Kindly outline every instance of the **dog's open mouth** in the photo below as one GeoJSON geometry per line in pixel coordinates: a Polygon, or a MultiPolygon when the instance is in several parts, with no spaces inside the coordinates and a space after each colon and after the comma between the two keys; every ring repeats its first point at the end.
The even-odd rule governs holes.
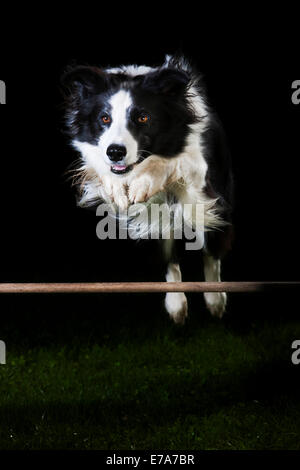
{"type": "Polygon", "coordinates": [[[119,175],[127,173],[131,171],[134,167],[136,165],[143,161],[146,157],[142,156],[140,156],[136,162],[130,165],[126,165],[120,162],[121,163],[116,163],[111,165],[111,172],[113,172],[115,174],[119,174],[119,175]]]}
{"type": "Polygon", "coordinates": [[[123,174],[127,173],[133,169],[133,165],[129,165],[127,166],[124,164],[113,164],[111,167],[111,172],[113,172],[115,174],[123,174]]]}

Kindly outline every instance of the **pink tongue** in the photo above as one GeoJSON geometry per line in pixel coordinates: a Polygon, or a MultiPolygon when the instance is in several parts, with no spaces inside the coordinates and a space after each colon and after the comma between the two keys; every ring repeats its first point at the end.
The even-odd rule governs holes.
{"type": "Polygon", "coordinates": [[[126,165],[113,165],[113,168],[117,170],[122,170],[126,169],[126,165]]]}

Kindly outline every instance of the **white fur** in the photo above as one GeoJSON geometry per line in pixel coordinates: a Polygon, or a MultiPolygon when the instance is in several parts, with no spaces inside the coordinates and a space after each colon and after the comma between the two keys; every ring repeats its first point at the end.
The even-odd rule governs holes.
{"type": "MultiPolygon", "coordinates": [[[[183,324],[188,314],[188,307],[187,300],[185,294],[181,292],[175,293],[171,292],[166,294],[165,301],[165,307],[171,318],[177,323],[183,324]]],[[[166,277],[167,282],[179,282],[182,280],[180,268],[178,264],[173,263],[169,263],[167,272],[166,277]]]]}
{"type": "MultiPolygon", "coordinates": [[[[210,292],[208,293],[204,293],[204,297],[207,307],[213,316],[221,318],[225,312],[227,297],[225,292],[210,292]]],[[[205,281],[212,282],[221,282],[221,261],[215,259],[211,256],[205,252],[204,257],[204,267],[205,281]]]]}
{"type": "Polygon", "coordinates": [[[105,70],[107,73],[114,74],[124,73],[125,74],[134,77],[140,75],[144,75],[150,72],[155,70],[155,68],[147,66],[131,65],[121,65],[123,66],[113,68],[109,68],[105,70]]]}
{"type": "Polygon", "coordinates": [[[111,117],[112,121],[110,126],[108,128],[100,137],[98,144],[98,146],[101,150],[102,157],[110,167],[111,163],[106,153],[107,148],[112,144],[124,145],[126,147],[127,153],[125,160],[124,160],[127,165],[137,162],[137,152],[138,146],[136,141],[128,130],[127,127],[127,113],[132,103],[132,99],[129,92],[121,89],[121,90],[114,94],[109,101],[111,108],[111,117]]]}

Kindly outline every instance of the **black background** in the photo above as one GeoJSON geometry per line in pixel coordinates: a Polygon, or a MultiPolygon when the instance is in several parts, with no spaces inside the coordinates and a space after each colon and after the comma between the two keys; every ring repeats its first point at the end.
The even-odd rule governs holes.
{"type": "MultiPolygon", "coordinates": [[[[231,147],[236,185],[236,206],[235,215],[236,239],[233,250],[224,265],[223,278],[227,280],[297,280],[300,257],[298,247],[299,178],[298,174],[300,106],[291,103],[291,83],[300,76],[296,37],[297,33],[296,17],[291,10],[284,18],[271,11],[266,14],[246,10],[233,13],[194,11],[174,6],[163,13],[154,5],[139,4],[138,8],[127,9],[126,5],[108,9],[87,7],[75,15],[64,14],[58,9],[38,11],[21,10],[1,32],[2,51],[0,77],[7,84],[7,106],[0,106],[1,132],[1,281],[162,280],[164,276],[157,251],[151,243],[137,243],[130,241],[101,241],[96,238],[96,217],[94,213],[76,207],[75,194],[65,176],[65,171],[76,156],[61,132],[62,120],[59,78],[66,65],[72,61],[101,65],[117,65],[121,63],[156,64],[162,62],[165,54],[180,50],[193,60],[205,77],[211,101],[222,119],[231,147]]],[[[195,254],[190,253],[183,278],[189,280],[201,279],[201,264],[195,254]]]]}
{"type": "MultiPolygon", "coordinates": [[[[164,9],[152,2],[110,7],[73,4],[72,10],[65,12],[58,6],[14,6],[15,11],[8,16],[2,11],[0,38],[0,78],[7,84],[7,105],[0,106],[1,204],[1,282],[28,281],[105,281],[164,280],[164,273],[158,252],[152,242],[137,244],[131,241],[98,241],[95,230],[97,221],[94,213],[76,207],[75,194],[65,176],[66,170],[75,157],[61,132],[61,120],[59,78],[66,65],[71,61],[101,65],[118,65],[122,63],[156,64],[162,62],[165,54],[180,50],[193,60],[205,77],[211,101],[222,119],[231,146],[236,186],[236,208],[234,216],[236,239],[233,249],[223,267],[223,280],[299,280],[299,195],[300,105],[296,106],[291,103],[291,83],[300,77],[297,13],[291,9],[274,11],[274,6],[264,13],[258,8],[254,11],[244,6],[223,12],[217,4],[212,4],[212,11],[207,13],[200,4],[164,4],[164,9]]],[[[249,311],[250,318],[265,313],[270,319],[278,298],[266,296],[258,302],[256,296],[242,297],[240,306],[249,311]]],[[[202,278],[200,258],[190,251],[184,267],[184,280],[196,280],[202,278]]],[[[280,304],[281,314],[297,315],[298,298],[296,293],[293,297],[283,297],[280,304]]],[[[55,301],[49,305],[56,322],[64,305],[73,306],[55,301]]],[[[127,303],[133,309],[143,308],[143,302],[127,303]]],[[[113,304],[97,303],[115,309],[119,308],[117,298],[113,304]]],[[[156,297],[152,295],[153,303],[146,308],[158,305],[156,297]]],[[[83,302],[77,307],[87,309],[87,304],[83,302]]]]}

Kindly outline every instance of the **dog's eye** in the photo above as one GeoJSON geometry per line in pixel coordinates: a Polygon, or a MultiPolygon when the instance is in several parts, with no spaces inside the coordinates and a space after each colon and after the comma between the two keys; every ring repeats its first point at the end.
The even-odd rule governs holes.
{"type": "Polygon", "coordinates": [[[148,115],[143,113],[144,114],[141,114],[138,118],[138,122],[140,123],[144,123],[148,122],[149,118],[149,116],[148,115]]]}
{"type": "Polygon", "coordinates": [[[101,119],[104,124],[107,124],[111,122],[111,119],[109,115],[105,114],[101,116],[101,119]]]}

